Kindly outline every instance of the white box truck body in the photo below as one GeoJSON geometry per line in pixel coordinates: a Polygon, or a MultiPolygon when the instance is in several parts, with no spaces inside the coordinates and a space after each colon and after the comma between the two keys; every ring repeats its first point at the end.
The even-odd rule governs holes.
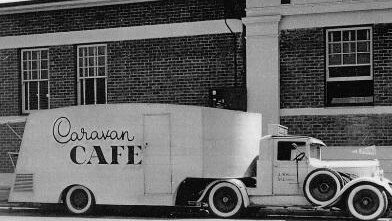
{"type": "Polygon", "coordinates": [[[187,177],[202,178],[231,178],[244,177],[252,160],[257,156],[259,143],[261,136],[261,115],[248,113],[200,107],[159,104],[118,104],[112,105],[78,106],[42,111],[31,114],[28,118],[15,171],[16,177],[9,198],[9,202],[56,203],[66,201],[67,192],[75,185],[87,188],[96,204],[129,205],[162,205],[173,206],[176,202],[176,195],[179,186],[187,177]]]}

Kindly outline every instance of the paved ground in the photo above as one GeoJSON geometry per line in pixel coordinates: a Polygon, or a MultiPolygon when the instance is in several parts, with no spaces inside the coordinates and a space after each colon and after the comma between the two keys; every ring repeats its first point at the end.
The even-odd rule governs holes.
{"type": "MultiPolygon", "coordinates": [[[[201,220],[199,221],[222,220],[226,221],[229,219],[216,219],[208,215],[207,213],[196,210],[189,210],[179,209],[175,211],[171,208],[159,207],[100,207],[95,210],[95,212],[87,216],[70,216],[62,207],[46,206],[40,208],[10,207],[6,205],[0,205],[0,221],[52,221],[68,221],[72,220],[81,221],[91,221],[95,220],[102,221],[137,220],[137,221],[146,220],[172,220],[176,221],[201,220]]],[[[258,211],[248,211],[247,216],[236,219],[244,221],[262,220],[285,221],[296,221],[300,220],[313,221],[320,221],[353,220],[344,217],[328,216],[322,216],[326,214],[310,212],[305,213],[299,212],[294,212],[283,209],[277,213],[273,213],[264,210],[258,211]]],[[[390,219],[381,219],[385,221],[390,219]]]]}

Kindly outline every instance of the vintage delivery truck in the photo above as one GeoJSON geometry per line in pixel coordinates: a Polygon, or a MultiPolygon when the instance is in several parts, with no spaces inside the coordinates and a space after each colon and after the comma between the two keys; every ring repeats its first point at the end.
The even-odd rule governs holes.
{"type": "Polygon", "coordinates": [[[347,211],[356,218],[362,220],[373,220],[386,214],[391,204],[392,195],[391,182],[385,178],[377,160],[359,161],[322,161],[321,152],[325,145],[322,141],[311,137],[287,135],[287,128],[277,125],[271,127],[271,135],[261,137],[261,114],[189,106],[158,104],[117,104],[69,107],[42,111],[31,114],[28,118],[15,171],[15,179],[9,197],[9,202],[40,203],[63,203],[70,212],[76,214],[88,213],[96,205],[148,205],[198,207],[205,208],[218,217],[226,218],[238,215],[246,208],[263,206],[264,207],[335,208],[347,211]]]}

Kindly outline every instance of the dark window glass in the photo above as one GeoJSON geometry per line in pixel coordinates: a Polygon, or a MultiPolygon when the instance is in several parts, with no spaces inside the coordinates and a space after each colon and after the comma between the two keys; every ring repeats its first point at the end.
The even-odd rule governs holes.
{"type": "Polygon", "coordinates": [[[331,78],[336,77],[349,77],[366,76],[370,76],[370,66],[345,66],[341,67],[330,67],[329,70],[329,74],[331,78]]]}
{"type": "MultiPolygon", "coordinates": [[[[296,142],[280,141],[281,142],[278,142],[277,161],[291,161],[293,156],[292,155],[292,151],[295,150],[295,145],[296,143],[297,147],[305,146],[305,142],[296,142]]],[[[301,151],[299,150],[298,150],[299,152],[301,151]]],[[[302,147],[301,149],[303,149],[302,147]]]]}
{"type": "Polygon", "coordinates": [[[97,83],[97,104],[105,104],[106,102],[106,88],[105,90],[106,85],[105,83],[106,79],[104,78],[98,78],[96,79],[97,83]]]}
{"type": "Polygon", "coordinates": [[[86,82],[85,85],[86,89],[85,90],[85,104],[95,104],[94,99],[95,95],[94,86],[94,79],[86,79],[85,82],[86,82]]]}
{"type": "Polygon", "coordinates": [[[42,81],[40,82],[39,83],[39,89],[40,105],[40,109],[48,109],[48,81],[42,81]]]}
{"type": "Polygon", "coordinates": [[[29,93],[29,98],[30,110],[37,110],[38,108],[38,82],[36,81],[32,81],[34,82],[29,82],[29,90],[28,95],[29,93]]]}
{"type": "Polygon", "coordinates": [[[348,106],[369,105],[373,105],[373,96],[374,92],[372,79],[367,81],[352,81],[330,82],[327,83],[327,106],[348,106]]]}

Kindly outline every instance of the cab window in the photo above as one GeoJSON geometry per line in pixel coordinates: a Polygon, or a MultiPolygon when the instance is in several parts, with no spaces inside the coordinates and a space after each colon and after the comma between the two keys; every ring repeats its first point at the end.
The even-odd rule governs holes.
{"type": "Polygon", "coordinates": [[[278,143],[277,156],[277,160],[280,161],[292,161],[299,153],[304,152],[305,152],[306,143],[305,142],[301,142],[283,141],[279,141],[278,143]]]}
{"type": "Polygon", "coordinates": [[[320,160],[321,160],[321,145],[312,143],[310,146],[310,158],[314,158],[320,160]]]}

